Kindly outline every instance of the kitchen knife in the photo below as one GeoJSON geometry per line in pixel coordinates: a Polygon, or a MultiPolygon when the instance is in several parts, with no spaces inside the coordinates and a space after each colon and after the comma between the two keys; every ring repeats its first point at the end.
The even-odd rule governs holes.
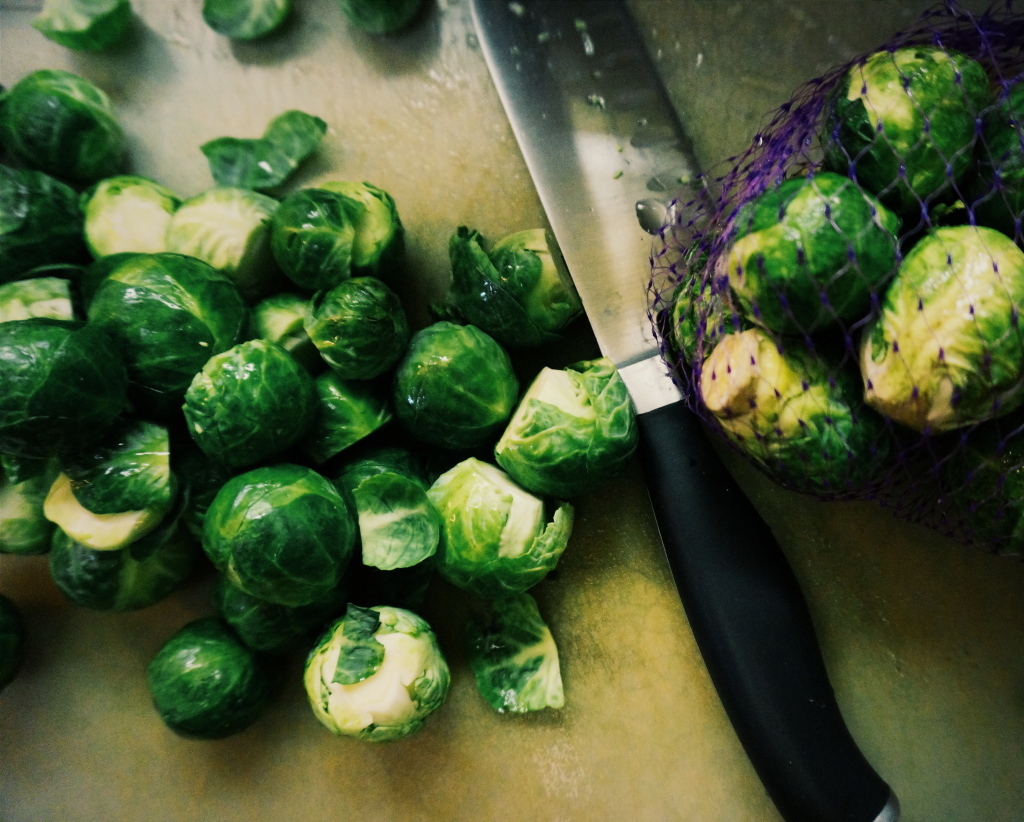
{"type": "Polygon", "coordinates": [[[897,798],[866,761],[845,726],[826,673],[808,611],[794,575],[771,532],[716,455],[698,417],[687,409],[663,362],[647,316],[650,240],[640,224],[659,225],[674,187],[697,176],[692,149],[624,4],[618,0],[471,0],[481,49],[603,354],[615,361],[634,401],[641,433],[641,456],[658,525],[685,610],[708,671],[737,734],[773,802],[787,822],[894,822],[900,816],[897,798]]]}

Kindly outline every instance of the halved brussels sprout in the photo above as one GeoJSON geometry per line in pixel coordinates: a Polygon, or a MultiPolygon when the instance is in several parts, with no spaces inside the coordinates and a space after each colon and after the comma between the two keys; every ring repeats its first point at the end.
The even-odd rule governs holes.
{"type": "Polygon", "coordinates": [[[16,676],[20,668],[24,655],[25,648],[26,628],[24,618],[14,602],[0,593],[0,690],[6,687],[16,676]]]}
{"type": "Polygon", "coordinates": [[[260,139],[221,137],[203,144],[200,148],[207,158],[211,173],[218,186],[228,186],[261,191],[273,189],[285,182],[304,160],[316,149],[327,129],[327,123],[321,119],[298,110],[290,110],[273,119],[260,139]]]}
{"type": "Polygon", "coordinates": [[[55,461],[46,461],[42,473],[34,473],[24,477],[11,468],[10,459],[4,459],[4,468],[0,475],[0,553],[27,555],[42,554],[48,552],[54,525],[44,516],[43,503],[59,469],[55,461]]]}
{"type": "Polygon", "coordinates": [[[422,0],[339,0],[342,9],[352,24],[368,33],[378,35],[396,32],[412,21],[422,5],[422,0]]]}
{"type": "Polygon", "coordinates": [[[634,410],[626,387],[611,359],[602,358],[572,365],[563,370],[544,368],[528,389],[495,447],[496,460],[520,485],[533,492],[563,498],[582,494],[623,469],[637,447],[638,435],[634,410]]]}
{"type": "Polygon", "coordinates": [[[23,457],[43,457],[71,451],[92,444],[105,434],[125,405],[127,377],[118,347],[102,329],[92,324],[43,318],[0,323],[0,447],[0,453],[23,457]]]}
{"type": "Polygon", "coordinates": [[[124,40],[130,26],[132,15],[129,0],[45,0],[41,13],[32,20],[32,26],[46,37],[61,45],[71,49],[97,51],[117,45],[124,40]]]}
{"type": "Polygon", "coordinates": [[[270,219],[279,206],[276,200],[253,191],[230,187],[216,187],[186,200],[174,213],[167,227],[166,250],[198,258],[227,275],[249,301],[256,301],[276,289],[281,277],[270,252],[270,219]]]}
{"type": "Polygon", "coordinates": [[[511,712],[516,713],[564,707],[564,695],[557,648],[549,628],[540,615],[536,602],[528,593],[521,593],[489,603],[483,619],[469,621],[466,628],[467,654],[481,696],[499,713],[511,712]]]}
{"type": "Polygon", "coordinates": [[[396,370],[393,393],[396,414],[413,435],[429,444],[452,449],[468,449],[481,445],[498,432],[511,413],[518,394],[519,385],[507,353],[494,339],[472,325],[464,326],[442,321],[425,328],[413,336],[405,356],[396,370]]]}
{"type": "Polygon", "coordinates": [[[85,261],[88,255],[83,239],[83,218],[78,203],[78,195],[68,186],[40,172],[14,169],[0,165],[0,283],[21,279],[38,267],[56,263],[74,263],[85,261]]]}
{"type": "Polygon", "coordinates": [[[80,200],[85,219],[85,237],[90,250],[96,258],[123,252],[158,253],[167,250],[166,239],[167,230],[172,215],[181,202],[176,195],[166,187],[144,177],[122,175],[103,180],[84,194],[80,200]]]}
{"type": "Polygon", "coordinates": [[[981,144],[977,151],[978,174],[972,189],[972,207],[978,223],[1001,231],[1024,247],[1022,224],[1024,220],[1024,80],[1018,80],[1001,93],[994,108],[985,112],[981,144]]]}
{"type": "Polygon", "coordinates": [[[253,40],[266,36],[279,28],[290,14],[292,4],[290,0],[203,0],[202,12],[204,20],[214,31],[229,38],[241,40],[253,40]]]}
{"type": "Polygon", "coordinates": [[[390,422],[394,414],[388,402],[387,389],[378,383],[356,380],[342,380],[332,371],[318,376],[315,384],[318,401],[318,411],[308,434],[300,444],[303,451],[317,464],[323,463],[390,422]]]}
{"type": "Polygon", "coordinates": [[[372,741],[388,741],[408,736],[421,728],[426,718],[443,704],[450,682],[449,669],[433,632],[424,620],[412,612],[388,606],[366,609],[350,604],[345,616],[328,627],[308,656],[304,676],[305,689],[315,716],[332,733],[372,741]]]}
{"type": "Polygon", "coordinates": [[[365,380],[379,376],[394,366],[405,352],[410,338],[409,325],[398,295],[375,277],[359,277],[344,281],[328,291],[318,292],[309,303],[305,323],[305,330],[324,360],[341,378],[365,380]]]}
{"type": "Polygon", "coordinates": [[[526,591],[554,568],[566,547],[572,528],[575,509],[567,503],[560,503],[551,520],[547,519],[543,500],[518,486],[500,469],[471,457],[442,474],[428,491],[428,496],[441,515],[443,525],[438,557],[438,571],[452,584],[490,600],[526,591]]]}
{"type": "Polygon", "coordinates": [[[203,547],[214,564],[234,584],[250,595],[281,605],[302,606],[326,597],[338,586],[353,551],[356,535],[356,519],[346,502],[330,482],[313,470],[295,465],[281,464],[253,470],[232,478],[220,489],[204,518],[203,547]]]}
{"type": "Polygon", "coordinates": [[[338,181],[319,183],[317,187],[338,194],[365,206],[355,219],[355,233],[352,249],[352,276],[375,276],[387,279],[401,263],[405,253],[404,232],[394,200],[387,192],[366,182],[361,183],[338,181]]]}
{"type": "Polygon", "coordinates": [[[314,421],[316,413],[316,395],[313,380],[305,369],[281,347],[265,340],[251,340],[210,358],[193,380],[185,396],[184,413],[191,436],[208,456],[226,466],[237,467],[252,465],[287,449],[305,435],[314,421]]]}
{"type": "Polygon", "coordinates": [[[261,339],[277,344],[287,351],[311,373],[316,374],[325,369],[325,364],[305,329],[304,324],[309,300],[305,297],[293,293],[283,292],[266,298],[255,305],[251,310],[248,337],[261,339]]]}
{"type": "Polygon", "coordinates": [[[52,277],[40,277],[0,285],[0,323],[41,317],[59,320],[75,320],[75,313],[71,298],[70,283],[67,279],[52,277]]]}
{"type": "Polygon", "coordinates": [[[744,315],[773,331],[807,333],[838,320],[856,321],[869,313],[873,296],[895,272],[899,218],[845,176],[826,172],[788,181],[742,206],[734,221],[728,255],[728,283],[744,315]]]}
{"type": "Polygon", "coordinates": [[[705,281],[699,276],[690,276],[678,284],[673,293],[668,319],[667,338],[675,359],[681,357],[686,363],[693,364],[696,358],[706,359],[717,342],[721,337],[749,327],[750,323],[740,316],[724,298],[722,289],[712,280],[705,281]]]}
{"type": "Polygon", "coordinates": [[[10,153],[27,165],[62,179],[87,184],[118,173],[123,168],[126,145],[126,136],[114,116],[108,95],[87,80],[67,71],[43,69],[28,74],[0,96],[0,140],[10,153]]]}
{"type": "Polygon", "coordinates": [[[856,373],[809,352],[799,342],[783,349],[761,329],[752,329],[722,338],[703,365],[700,385],[701,399],[729,439],[776,480],[796,489],[826,494],[836,494],[864,487],[876,478],[889,452],[889,436],[883,421],[864,405],[856,373]]]}
{"type": "Polygon", "coordinates": [[[883,301],[881,315],[866,328],[861,341],[861,365],[867,402],[885,416],[920,431],[942,432],[1008,413],[1024,402],[1024,339],[1019,328],[1020,307],[1024,304],[1024,253],[1006,236],[990,228],[962,226],[939,229],[918,242],[905,258],[883,301]]]}
{"type": "Polygon", "coordinates": [[[187,624],[167,641],[147,667],[146,676],[154,705],[163,722],[174,732],[187,738],[204,739],[220,739],[241,731],[253,723],[271,697],[272,681],[264,662],[236,636],[223,620],[217,617],[203,617],[187,624]]]}

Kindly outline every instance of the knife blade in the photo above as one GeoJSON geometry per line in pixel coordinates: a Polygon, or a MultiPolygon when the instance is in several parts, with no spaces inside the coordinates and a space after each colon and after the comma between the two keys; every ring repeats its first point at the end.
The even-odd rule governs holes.
{"type": "Polygon", "coordinates": [[[900,813],[897,797],[864,758],[846,727],[827,676],[805,601],[785,556],[770,531],[716,455],[698,417],[687,409],[663,361],[651,328],[647,300],[651,239],[638,220],[663,217],[674,188],[697,177],[693,149],[622,0],[471,0],[481,50],[602,352],[617,364],[633,400],[641,433],[641,460],[666,554],[704,662],[738,737],[780,814],[789,822],[895,822],[900,813]]]}

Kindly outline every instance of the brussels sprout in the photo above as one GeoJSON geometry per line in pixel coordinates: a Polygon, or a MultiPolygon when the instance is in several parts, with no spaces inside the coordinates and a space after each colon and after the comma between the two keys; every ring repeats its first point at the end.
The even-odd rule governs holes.
{"type": "Polygon", "coordinates": [[[304,327],[308,298],[292,293],[283,292],[268,297],[257,304],[251,310],[248,336],[253,339],[262,339],[277,344],[287,351],[312,374],[318,373],[324,369],[324,362],[304,327]]]}
{"type": "Polygon", "coordinates": [[[278,206],[277,201],[267,196],[240,188],[216,187],[187,200],[175,211],[168,225],[166,237],[167,250],[198,258],[227,275],[247,299],[255,301],[276,289],[280,275],[270,252],[270,221],[278,206]]]}
{"type": "Polygon", "coordinates": [[[171,503],[158,503],[142,509],[110,514],[95,514],[84,507],[75,497],[70,478],[62,472],[52,484],[44,501],[43,508],[44,515],[61,529],[73,540],[95,550],[118,550],[138,540],[158,527],[170,510],[171,503]]]}
{"type": "Polygon", "coordinates": [[[293,193],[282,202],[271,218],[271,247],[274,257],[286,275],[298,286],[312,290],[330,289],[350,277],[356,223],[365,209],[362,203],[336,193],[317,188],[308,188],[293,193]]]}
{"type": "Polygon", "coordinates": [[[345,616],[328,627],[308,656],[304,676],[305,689],[315,716],[332,733],[372,741],[387,741],[409,736],[422,726],[426,718],[443,704],[450,682],[450,673],[434,634],[424,620],[410,611],[387,606],[366,609],[350,604],[345,616]]]}
{"type": "Polygon", "coordinates": [[[895,272],[897,236],[902,221],[848,178],[827,171],[813,176],[790,180],[747,203],[736,216],[728,257],[729,284],[744,314],[774,331],[809,332],[840,319],[852,321],[867,315],[873,294],[895,272]]]}
{"type": "Polygon", "coordinates": [[[96,550],[75,541],[59,529],[54,533],[49,559],[51,576],[62,593],[76,605],[96,610],[125,611],[146,608],[165,598],[187,578],[201,552],[198,543],[179,522],[178,517],[169,517],[170,521],[152,533],[118,550],[96,550]]]}
{"type": "Polygon", "coordinates": [[[132,15],[129,0],[45,0],[41,13],[32,20],[32,26],[49,39],[70,49],[98,51],[117,45],[124,40],[130,26],[132,15]]]}
{"type": "Polygon", "coordinates": [[[356,521],[346,502],[328,480],[310,469],[293,465],[282,464],[256,469],[232,478],[219,491],[204,517],[203,548],[217,568],[246,593],[277,604],[292,606],[305,605],[323,598],[338,586],[352,553],[356,535],[356,521]]]}
{"type": "Polygon", "coordinates": [[[574,510],[568,503],[560,503],[551,521],[546,522],[544,501],[518,486],[500,469],[470,457],[441,475],[428,491],[428,497],[441,515],[443,526],[438,555],[438,571],[452,584],[485,598],[495,599],[524,591],[540,581],[557,563],[566,546],[572,529],[574,510]]]}
{"type": "Polygon", "coordinates": [[[0,553],[27,555],[43,554],[48,551],[54,526],[46,518],[43,511],[43,503],[58,471],[56,463],[47,461],[41,473],[23,477],[10,471],[10,463],[5,458],[3,471],[0,475],[0,553]]]}
{"type": "Polygon", "coordinates": [[[1024,253],[1006,236],[992,229],[963,226],[939,229],[925,237],[908,253],[884,297],[881,316],[865,329],[861,344],[861,364],[867,402],[882,414],[919,431],[945,431],[1010,412],[1024,401],[1024,339],[1018,326],[1020,306],[1024,304],[1024,253]]]}
{"type": "Polygon", "coordinates": [[[667,338],[674,357],[683,359],[686,363],[694,363],[696,358],[705,359],[720,338],[726,335],[745,329],[750,325],[724,300],[722,288],[711,279],[705,282],[700,276],[690,276],[679,283],[672,294],[668,320],[667,338]]]}
{"type": "Polygon", "coordinates": [[[627,389],[613,363],[607,357],[575,364],[563,370],[542,369],[523,397],[495,448],[496,461],[520,485],[533,492],[563,498],[581,494],[623,469],[637,447],[638,435],[634,411],[627,389]]]}
{"type": "Polygon", "coordinates": [[[398,295],[375,277],[360,277],[344,281],[330,290],[318,292],[309,303],[305,324],[305,330],[327,364],[343,379],[372,379],[391,369],[404,354],[410,338],[409,326],[398,295]]]}
{"type": "Polygon", "coordinates": [[[218,186],[229,186],[260,191],[270,190],[284,183],[304,160],[315,151],[327,129],[327,123],[321,119],[298,110],[290,110],[273,119],[260,139],[250,139],[223,137],[207,142],[200,147],[208,161],[211,173],[218,186]]]}
{"type": "Polygon", "coordinates": [[[158,652],[147,668],[147,681],[155,707],[162,720],[172,731],[187,738],[214,739],[226,737],[243,730],[253,723],[272,695],[272,681],[261,659],[239,639],[219,617],[204,617],[189,623],[179,630],[158,652]]]}
{"type": "Polygon", "coordinates": [[[124,407],[127,383],[124,364],[115,343],[96,325],[34,317],[33,319],[0,323],[0,447],[0,453],[24,457],[43,457],[87,446],[104,435],[124,407]]]}
{"type": "Polygon", "coordinates": [[[40,172],[14,169],[0,165],[0,283],[21,279],[35,268],[54,263],[84,261],[88,255],[82,238],[83,218],[78,206],[78,195],[68,186],[40,172]]]}
{"type": "Polygon", "coordinates": [[[237,467],[252,465],[287,449],[305,435],[314,421],[316,410],[316,394],[312,377],[283,348],[264,340],[251,340],[210,358],[193,380],[185,396],[184,413],[193,439],[208,456],[226,466],[237,467]]]}
{"type": "Polygon", "coordinates": [[[430,444],[451,449],[468,449],[481,445],[498,432],[511,413],[518,394],[519,385],[506,352],[489,336],[472,325],[461,326],[443,320],[426,328],[413,336],[405,356],[397,368],[394,384],[394,405],[397,416],[415,436],[430,444]]]}
{"type": "Polygon", "coordinates": [[[1024,80],[1019,80],[1000,95],[997,106],[985,113],[982,145],[978,150],[978,176],[972,188],[974,195],[973,211],[979,224],[998,229],[1024,247],[1024,236],[1021,232],[1024,218],[1024,80]]]}
{"type": "Polygon", "coordinates": [[[240,40],[254,40],[265,36],[280,28],[290,13],[292,5],[291,0],[203,0],[202,14],[204,20],[210,28],[223,36],[240,40]]]}
{"type": "Polygon", "coordinates": [[[139,420],[130,420],[117,425],[95,446],[78,451],[62,461],[62,469],[70,480],[72,492],[79,503],[93,514],[114,514],[154,507],[168,509],[173,502],[177,491],[177,481],[170,469],[170,449],[168,431],[164,426],[139,420]]]}
{"type": "Polygon", "coordinates": [[[922,203],[944,194],[970,169],[976,137],[976,119],[991,100],[988,78],[980,64],[958,52],[938,47],[914,46],[878,52],[852,68],[836,90],[836,95],[827,113],[823,138],[826,142],[826,167],[841,174],[847,174],[895,210],[913,215],[922,203]]]}
{"type": "Polygon", "coordinates": [[[180,398],[196,374],[211,356],[227,350],[238,342],[247,322],[247,310],[238,290],[227,277],[200,260],[179,254],[163,253],[129,258],[107,275],[96,290],[88,310],[89,323],[110,333],[123,352],[130,380],[144,389],[174,399],[180,398]]]}
{"type": "Polygon", "coordinates": [[[86,312],[99,286],[105,278],[123,263],[142,255],[136,252],[122,252],[99,258],[82,270],[77,280],[78,289],[86,312]]]}
{"type": "Polygon", "coordinates": [[[398,447],[378,450],[365,458],[346,465],[334,484],[352,496],[358,518],[363,564],[384,570],[410,567],[424,561],[436,552],[440,534],[440,518],[426,494],[428,484],[407,450],[398,447]]]}
{"type": "Polygon", "coordinates": [[[731,441],[775,479],[798,489],[830,495],[864,486],[877,476],[888,454],[889,442],[884,422],[862,403],[856,374],[832,367],[828,361],[796,346],[784,350],[761,329],[752,329],[722,338],[703,366],[700,384],[701,399],[731,441]]]}
{"type": "Polygon", "coordinates": [[[124,132],[113,115],[110,101],[106,94],[87,80],[66,71],[43,69],[28,74],[0,96],[0,141],[10,153],[30,167],[76,183],[91,183],[118,173],[123,168],[126,143],[124,132]]]}
{"type": "Polygon", "coordinates": [[[319,183],[318,188],[339,194],[364,206],[355,219],[355,235],[353,240],[351,270],[353,276],[368,276],[387,277],[400,265],[405,253],[404,232],[394,200],[387,192],[369,183],[360,183],[337,181],[319,183]]]}
{"type": "Polygon", "coordinates": [[[324,624],[337,614],[345,603],[344,587],[332,591],[325,597],[303,606],[291,607],[265,601],[244,592],[221,575],[214,589],[214,604],[220,614],[235,631],[246,645],[256,651],[269,652],[283,652],[293,647],[306,636],[322,628],[324,624]]]}
{"type": "Polygon", "coordinates": [[[504,345],[519,348],[533,347],[558,340],[558,332],[582,313],[582,306],[553,237],[543,229],[518,232],[497,243],[488,256],[482,248],[483,239],[478,232],[463,226],[448,240],[452,274],[448,301],[455,314],[478,326],[504,345]]]}
{"type": "Polygon", "coordinates": [[[179,479],[181,486],[181,498],[183,502],[182,522],[197,539],[202,539],[203,523],[206,512],[219,490],[232,475],[228,469],[206,456],[191,439],[186,437],[184,442],[175,440],[172,445],[172,470],[179,479]]]}
{"type": "Polygon", "coordinates": [[[299,444],[303,451],[317,464],[322,463],[371,434],[391,421],[393,414],[387,399],[386,389],[374,382],[341,380],[336,374],[329,372],[319,376],[315,383],[318,400],[318,412],[307,437],[299,444]]]}
{"type": "Polygon", "coordinates": [[[80,200],[85,219],[85,237],[90,250],[96,258],[123,252],[158,253],[167,250],[165,237],[170,220],[180,201],[172,191],[153,181],[143,177],[123,175],[103,180],[84,194],[80,200]]]}
{"type": "Polygon", "coordinates": [[[422,5],[422,0],[339,0],[340,6],[352,24],[368,33],[377,35],[396,32],[412,21],[422,5]]]}
{"type": "Polygon", "coordinates": [[[41,317],[59,320],[75,320],[75,312],[72,304],[69,281],[65,279],[50,277],[37,278],[12,282],[0,286],[0,323],[41,317]]]}
{"type": "Polygon", "coordinates": [[[25,621],[17,606],[7,597],[0,593],[0,690],[6,687],[16,677],[24,656],[26,631],[25,621]]]}
{"type": "Polygon", "coordinates": [[[549,708],[561,708],[565,703],[557,649],[549,628],[543,620],[534,599],[526,592],[489,603],[484,620],[467,623],[466,634],[469,664],[474,673],[479,693],[499,713],[511,712],[521,713],[549,708]]]}

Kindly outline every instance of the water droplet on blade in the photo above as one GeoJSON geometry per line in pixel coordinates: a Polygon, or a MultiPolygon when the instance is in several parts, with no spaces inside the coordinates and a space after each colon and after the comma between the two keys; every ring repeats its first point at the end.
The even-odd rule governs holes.
{"type": "Polygon", "coordinates": [[[636,203],[635,210],[638,221],[642,229],[652,235],[656,234],[664,223],[667,212],[667,208],[664,202],[655,198],[647,198],[636,203]]]}

